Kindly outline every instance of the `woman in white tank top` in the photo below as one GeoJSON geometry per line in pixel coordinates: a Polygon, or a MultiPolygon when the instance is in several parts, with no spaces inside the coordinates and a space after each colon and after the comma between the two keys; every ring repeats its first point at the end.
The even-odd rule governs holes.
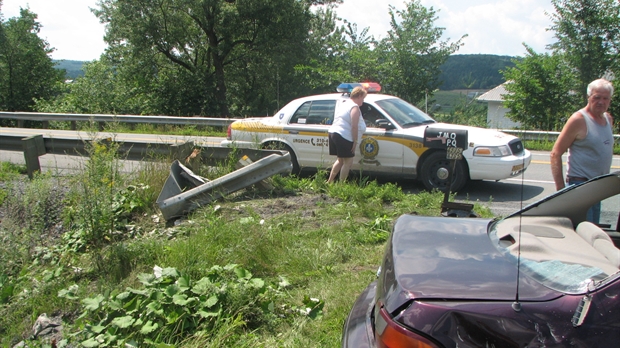
{"type": "Polygon", "coordinates": [[[328,131],[329,141],[329,153],[337,157],[333,165],[327,183],[333,183],[338,175],[342,182],[347,179],[355,154],[355,149],[358,143],[366,129],[366,125],[361,114],[360,108],[367,94],[366,90],[360,87],[355,87],[350,95],[350,99],[344,102],[338,110],[335,116],[334,121],[328,131]]]}

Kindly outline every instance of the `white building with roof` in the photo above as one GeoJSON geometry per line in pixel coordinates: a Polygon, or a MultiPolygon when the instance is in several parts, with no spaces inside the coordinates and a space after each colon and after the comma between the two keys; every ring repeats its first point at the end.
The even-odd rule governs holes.
{"type": "Polygon", "coordinates": [[[479,96],[477,100],[488,103],[487,122],[489,128],[508,129],[519,127],[521,123],[510,120],[506,115],[510,110],[503,106],[503,95],[510,93],[505,88],[506,82],[498,86],[479,96]]]}

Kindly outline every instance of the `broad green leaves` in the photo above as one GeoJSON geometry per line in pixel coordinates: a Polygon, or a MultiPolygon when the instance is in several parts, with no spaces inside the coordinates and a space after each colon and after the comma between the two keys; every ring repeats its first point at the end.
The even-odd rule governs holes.
{"type": "MultiPolygon", "coordinates": [[[[236,265],[231,264],[223,267],[215,266],[206,272],[206,276],[196,281],[172,268],[162,268],[155,265],[153,274],[143,274],[138,277],[144,286],[143,290],[128,288],[119,294],[107,296],[101,295],[81,300],[85,312],[81,316],[83,330],[77,333],[82,345],[89,347],[115,346],[125,344],[140,346],[145,343],[158,344],[177,344],[199,331],[205,333],[223,321],[240,318],[250,325],[264,315],[273,315],[279,307],[281,314],[301,314],[313,319],[320,318],[324,302],[306,296],[302,306],[276,306],[275,302],[281,297],[280,287],[276,288],[269,285],[262,279],[253,277],[251,272],[236,265]]],[[[78,289],[71,287],[58,293],[67,298],[78,289]]]]}

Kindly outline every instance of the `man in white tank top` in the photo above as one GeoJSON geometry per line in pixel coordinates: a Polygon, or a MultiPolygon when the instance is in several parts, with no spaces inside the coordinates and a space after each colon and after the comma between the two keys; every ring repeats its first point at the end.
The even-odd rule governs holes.
{"type": "MultiPolygon", "coordinates": [[[[609,173],[613,154],[614,139],[613,134],[613,119],[607,112],[614,92],[613,85],[608,81],[601,78],[590,83],[587,88],[588,102],[585,108],[576,112],[569,118],[557,139],[551,152],[551,170],[557,191],[564,188],[566,184],[571,185],[586,181],[600,175],[609,173]],[[568,150],[566,178],[564,178],[562,168],[562,155],[568,150]]],[[[600,202],[588,211],[587,220],[598,224],[600,219],[600,202]]]]}

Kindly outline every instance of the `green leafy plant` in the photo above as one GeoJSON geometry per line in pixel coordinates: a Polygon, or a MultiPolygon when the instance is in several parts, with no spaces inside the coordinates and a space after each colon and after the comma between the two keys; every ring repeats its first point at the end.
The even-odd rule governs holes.
{"type": "Polygon", "coordinates": [[[138,184],[136,185],[130,185],[122,189],[116,193],[112,202],[112,207],[115,219],[117,223],[127,223],[131,218],[133,214],[147,210],[147,202],[144,195],[141,193],[149,189],[149,186],[144,184],[138,184]]]}
{"type": "Polygon", "coordinates": [[[25,165],[20,165],[9,162],[0,162],[0,182],[10,181],[17,178],[21,175],[26,174],[27,172],[25,165]]]}
{"type": "MultiPolygon", "coordinates": [[[[169,173],[169,160],[143,162],[138,172],[128,173],[120,169],[114,143],[102,140],[90,150],[94,155],[77,175],[68,177],[42,176],[38,177],[64,189],[65,196],[43,210],[60,208],[64,219],[52,229],[57,235],[40,243],[26,243],[21,229],[7,228],[11,218],[5,216],[0,227],[0,269],[4,275],[1,290],[5,303],[0,306],[0,346],[13,346],[27,335],[39,313],[62,313],[66,339],[78,346],[82,341],[97,346],[220,347],[269,347],[336,346],[340,339],[342,324],[356,296],[375,278],[393,218],[403,213],[416,212],[421,215],[439,215],[443,194],[436,192],[405,193],[398,185],[357,177],[348,182],[326,185],[325,171],[313,176],[273,176],[271,182],[273,189],[267,193],[248,188],[197,210],[172,224],[165,224],[153,210],[156,197],[169,173]],[[146,275],[136,276],[154,264],[166,264],[171,268],[146,275]],[[236,264],[253,273],[220,267],[212,268],[214,264],[236,264]],[[201,295],[193,293],[202,283],[211,284],[208,292],[201,295]],[[101,228],[101,240],[93,240],[93,228],[101,228]],[[210,307],[205,304],[212,297],[218,301],[210,307]]],[[[32,191],[34,196],[40,183],[34,179],[20,186],[21,192],[32,191]]],[[[231,158],[219,165],[234,167],[239,158],[231,158]]],[[[483,215],[492,216],[487,208],[483,215]]],[[[29,342],[30,347],[41,342],[29,342]]]]}
{"type": "MultiPolygon", "coordinates": [[[[313,318],[320,317],[324,303],[320,300],[307,297],[302,307],[286,306],[278,306],[277,302],[282,296],[281,289],[282,281],[276,288],[268,284],[262,279],[253,277],[250,272],[237,265],[231,264],[223,267],[215,266],[208,271],[206,276],[196,281],[172,268],[162,268],[155,266],[153,274],[142,274],[137,277],[143,285],[142,289],[127,288],[122,293],[106,295],[101,294],[81,300],[84,310],[78,321],[79,329],[75,336],[84,347],[127,346],[158,346],[162,343],[174,345],[190,337],[209,335],[220,322],[238,318],[242,319],[245,327],[256,327],[276,314],[297,313],[313,318]]],[[[59,291],[59,296],[75,300],[76,286],[59,291]]]]}
{"type": "Polygon", "coordinates": [[[0,274],[0,304],[4,304],[8,303],[14,292],[14,286],[9,280],[8,276],[4,274],[0,274]]]}

